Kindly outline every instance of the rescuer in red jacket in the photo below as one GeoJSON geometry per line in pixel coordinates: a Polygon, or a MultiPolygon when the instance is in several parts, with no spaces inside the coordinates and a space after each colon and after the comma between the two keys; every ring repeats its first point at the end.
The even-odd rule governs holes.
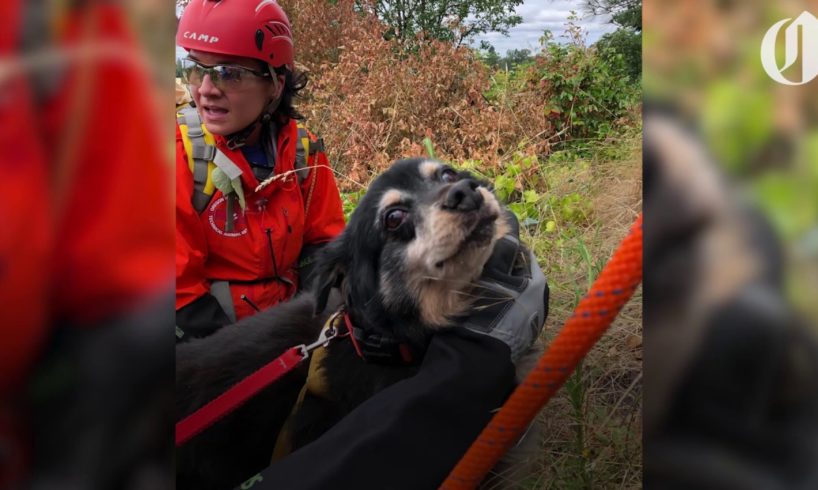
{"type": "Polygon", "coordinates": [[[279,5],[272,1],[210,0],[191,2],[181,16],[176,43],[189,52],[183,61],[183,81],[188,85],[194,103],[178,112],[176,140],[176,306],[177,338],[205,336],[221,327],[289,298],[307,281],[310,261],[317,249],[341,232],[345,224],[340,196],[321,141],[297,122],[302,116],[292,107],[293,98],[306,85],[306,77],[294,68],[292,35],[288,19],[279,5]]]}

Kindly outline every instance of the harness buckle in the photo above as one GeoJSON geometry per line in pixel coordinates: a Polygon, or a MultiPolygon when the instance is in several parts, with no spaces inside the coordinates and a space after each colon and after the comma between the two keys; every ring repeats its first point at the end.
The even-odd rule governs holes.
{"type": "Polygon", "coordinates": [[[204,136],[204,132],[200,124],[196,125],[188,125],[188,137],[193,138],[198,138],[204,136]]]}
{"type": "Polygon", "coordinates": [[[211,145],[205,145],[204,151],[203,152],[202,159],[206,161],[207,162],[213,161],[216,155],[217,148],[215,146],[211,145]]]}

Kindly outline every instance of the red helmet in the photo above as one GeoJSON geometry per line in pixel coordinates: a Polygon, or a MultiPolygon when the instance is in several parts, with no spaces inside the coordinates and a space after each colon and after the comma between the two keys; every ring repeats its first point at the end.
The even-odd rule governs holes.
{"type": "Polygon", "coordinates": [[[275,68],[283,66],[293,70],[293,40],[289,21],[283,9],[273,0],[191,0],[183,13],[179,23],[176,40],[178,45],[188,50],[196,50],[258,59],[275,68]]]}

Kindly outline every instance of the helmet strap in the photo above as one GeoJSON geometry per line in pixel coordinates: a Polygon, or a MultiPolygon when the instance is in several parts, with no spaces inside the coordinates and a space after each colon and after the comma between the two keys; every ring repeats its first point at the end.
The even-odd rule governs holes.
{"type": "Polygon", "coordinates": [[[249,137],[258,125],[260,121],[256,120],[248,126],[241,130],[231,135],[226,138],[226,142],[228,149],[233,150],[243,147],[246,143],[247,138],[249,137]]]}
{"type": "Polygon", "coordinates": [[[264,123],[262,130],[262,147],[267,157],[268,164],[274,168],[277,158],[277,146],[278,128],[276,122],[272,118],[268,122],[264,123]]]}

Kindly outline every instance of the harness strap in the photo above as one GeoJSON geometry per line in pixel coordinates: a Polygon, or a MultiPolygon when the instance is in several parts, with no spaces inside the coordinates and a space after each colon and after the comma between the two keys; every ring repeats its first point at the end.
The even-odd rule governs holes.
{"type": "Polygon", "coordinates": [[[204,138],[204,132],[191,140],[192,146],[192,155],[194,159],[208,162],[213,160],[217,151],[215,146],[207,144],[204,138]]]}
{"type": "MultiPolygon", "coordinates": [[[[236,166],[212,144],[208,143],[205,130],[195,107],[188,105],[181,108],[177,115],[180,126],[185,126],[186,131],[183,130],[183,135],[190,143],[190,154],[194,183],[194,194],[192,200],[194,208],[198,213],[202,213],[210,202],[214,190],[210,178],[210,174],[215,166],[222,167],[218,159],[229,162],[230,167],[236,166]]],[[[324,150],[323,140],[319,138],[312,142],[310,134],[303,125],[297,124],[296,154],[294,165],[299,186],[307,179],[310,173],[308,166],[309,156],[324,150]]],[[[312,192],[312,186],[305,202],[305,209],[308,210],[312,192]]],[[[225,172],[233,178],[234,172],[225,172]]]]}
{"type": "Polygon", "coordinates": [[[194,178],[194,193],[192,199],[194,207],[199,214],[207,207],[212,195],[205,192],[205,189],[209,175],[209,163],[213,157],[207,158],[212,152],[206,151],[209,149],[215,149],[215,147],[210,146],[205,143],[203,134],[198,137],[191,139],[192,153],[194,164],[193,174],[194,178]]]}
{"type": "Polygon", "coordinates": [[[189,105],[181,110],[181,115],[185,123],[188,127],[188,136],[191,138],[197,138],[203,136],[204,132],[199,114],[195,107],[189,105]]]}
{"type": "Polygon", "coordinates": [[[299,184],[303,183],[311,173],[308,167],[308,161],[309,155],[315,155],[318,151],[323,151],[324,147],[322,139],[317,139],[313,141],[309,132],[302,124],[297,124],[296,156],[294,166],[299,184]]]}
{"type": "Polygon", "coordinates": [[[299,184],[303,182],[306,178],[309,172],[307,165],[310,146],[310,139],[307,130],[300,123],[297,127],[296,156],[294,165],[299,184]]]}
{"type": "MultiPolygon", "coordinates": [[[[310,174],[310,169],[308,169],[308,155],[313,155],[324,150],[323,139],[318,138],[314,141],[311,140],[309,132],[300,123],[298,126],[298,135],[296,147],[296,153],[295,170],[300,185],[310,174]]],[[[313,174],[314,176],[312,180],[307,194],[305,197],[305,216],[309,211],[310,206],[312,199],[313,193],[317,179],[317,175],[313,174]]]]}
{"type": "Polygon", "coordinates": [[[237,321],[233,300],[230,291],[229,281],[212,281],[210,288],[210,292],[212,296],[214,296],[232,323],[237,321]]]}
{"type": "Polygon", "coordinates": [[[239,178],[243,171],[228,157],[221,151],[215,148],[215,155],[213,158],[213,163],[227,175],[229,179],[233,180],[239,178]]]}
{"type": "Polygon", "coordinates": [[[192,199],[192,203],[197,213],[202,213],[212,199],[213,188],[212,183],[209,187],[210,173],[215,166],[212,162],[216,155],[216,147],[207,143],[201,120],[195,107],[188,105],[181,109],[177,116],[180,126],[185,126],[186,132],[182,131],[190,142],[191,148],[190,156],[193,162],[192,169],[194,181],[194,191],[192,199]]]}
{"type": "Polygon", "coordinates": [[[239,382],[219,396],[197,410],[175,425],[175,445],[179,447],[242,405],[260,391],[292,370],[308,356],[303,350],[303,346],[297,346],[290,349],[283,354],[239,382]]]}

